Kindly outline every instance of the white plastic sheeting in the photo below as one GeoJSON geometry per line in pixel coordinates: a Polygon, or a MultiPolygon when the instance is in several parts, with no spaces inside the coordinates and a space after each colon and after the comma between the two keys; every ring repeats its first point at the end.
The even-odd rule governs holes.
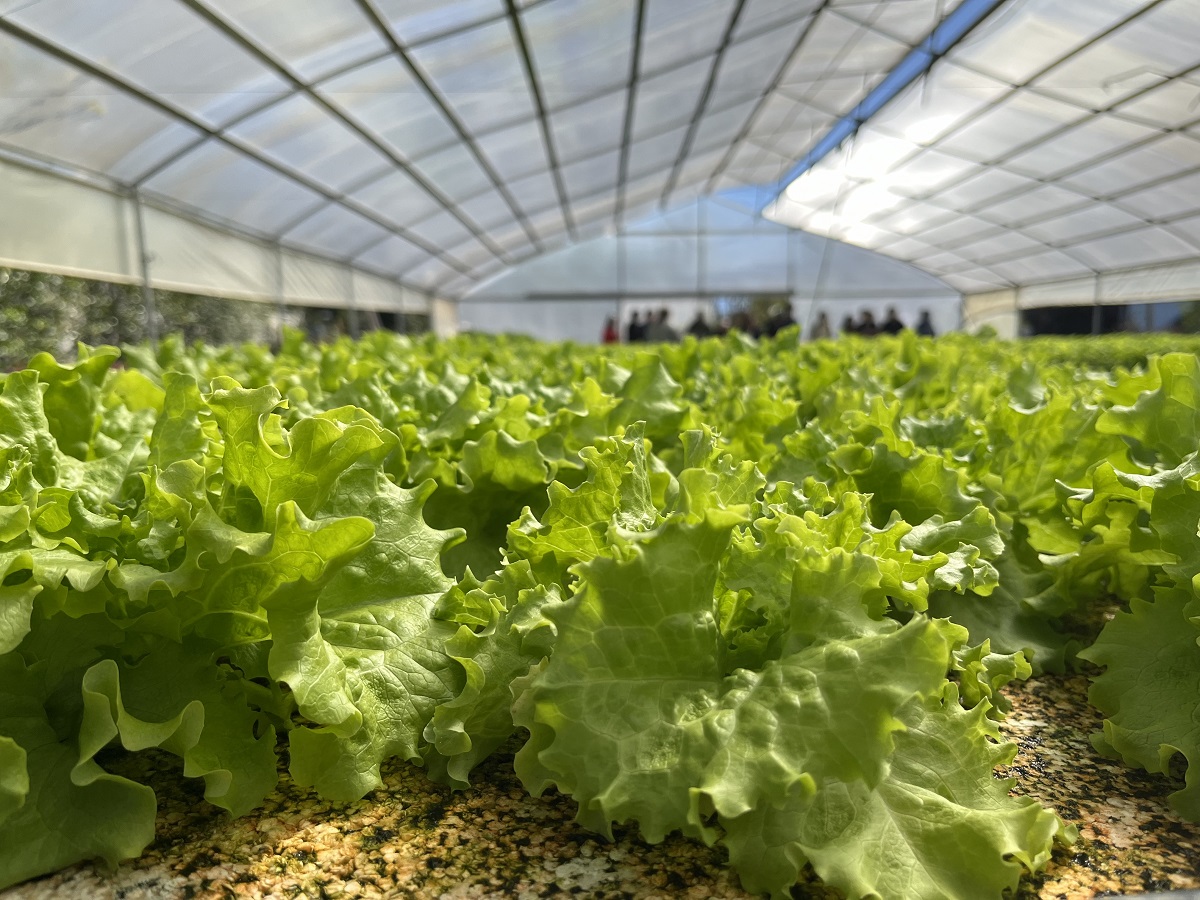
{"type": "Polygon", "coordinates": [[[598,238],[528,261],[479,286],[459,304],[463,328],[595,342],[607,317],[616,316],[624,323],[632,312],[669,307],[674,328],[685,328],[697,309],[708,310],[717,298],[773,295],[790,298],[798,321],[808,323],[824,310],[835,328],[844,316],[870,309],[880,321],[886,308],[894,305],[908,324],[915,324],[920,309],[928,309],[939,332],[959,327],[959,292],[919,269],[868,250],[780,226],[719,199],[705,199],[647,219],[615,235],[598,238]]]}
{"type": "MultiPolygon", "coordinates": [[[[970,294],[1024,285],[1058,282],[1060,286],[1022,293],[1026,305],[1178,299],[1179,275],[1200,252],[1200,0],[1088,0],[1011,0],[935,65],[929,76],[883,109],[850,141],[794,181],[767,214],[778,221],[843,239],[914,264],[970,294]],[[1160,273],[1144,271],[1150,265],[1164,265],[1160,273]]],[[[1198,296],[1195,284],[1182,293],[1198,296]]]]}
{"type": "MultiPolygon", "coordinates": [[[[242,0],[0,0],[0,152],[138,191],[160,209],[453,298],[510,264],[600,234],[685,198],[781,176],[807,144],[868,92],[956,3],[952,0],[834,0],[242,0]]],[[[0,249],[0,256],[71,266],[70,229],[35,233],[0,249]]],[[[264,279],[254,259],[238,257],[189,280],[224,284],[235,275],[240,294],[258,296],[264,279]]],[[[113,216],[93,211],[78,193],[70,203],[83,231],[112,227],[113,216]]],[[[198,259],[185,255],[157,260],[176,279],[198,259]]],[[[315,275],[300,295],[323,294],[334,282],[315,275]]],[[[128,267],[106,265],[92,271],[120,274],[128,267]]]]}
{"type": "MultiPolygon", "coordinates": [[[[144,215],[151,284],[157,288],[275,303],[321,306],[343,306],[383,312],[429,313],[430,297],[373,274],[268,244],[149,205],[144,215]]],[[[0,248],[0,264],[125,283],[141,282],[135,200],[96,185],[83,183],[0,159],[0,248]]]]}

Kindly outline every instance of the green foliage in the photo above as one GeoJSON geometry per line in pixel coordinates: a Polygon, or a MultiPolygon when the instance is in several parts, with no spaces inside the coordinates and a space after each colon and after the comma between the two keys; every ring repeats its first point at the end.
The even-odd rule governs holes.
{"type": "Polygon", "coordinates": [[[1134,340],[1002,342],[962,338],[824,342],[713,340],[653,348],[582,349],[509,338],[438,341],[381,334],[314,347],[293,332],[277,352],[165,341],[154,351],[84,347],[71,365],[24,348],[29,368],[0,377],[0,847],[0,887],[93,857],[113,863],[139,854],[153,837],[153,792],[102,767],[109,754],[160,748],[181,758],[184,777],[203,779],[206,800],[240,815],[274,788],[283,743],[293,778],[332,798],[355,799],[380,786],[380,764],[401,756],[455,787],[469,785],[473,767],[516,734],[527,737],[515,765],[529,791],[555,787],[579,803],[579,821],[600,832],[632,820],[649,841],[675,831],[724,846],[747,887],[785,897],[805,864],[852,897],[999,897],[1072,835],[1057,818],[992,776],[1015,752],[998,734],[1008,681],[1073,665],[1089,610],[1102,599],[1129,603],[1085,656],[1105,668],[1092,699],[1109,717],[1097,746],[1158,772],[1178,753],[1189,763],[1187,787],[1173,797],[1181,813],[1200,818],[1197,802],[1200,507],[1195,357],[1134,340]]]}
{"type": "MultiPolygon", "coordinates": [[[[70,352],[77,341],[88,345],[141,342],[148,337],[146,312],[141,287],[0,267],[0,372],[24,366],[37,354],[44,352],[60,356],[70,352]]],[[[160,335],[176,335],[186,343],[201,341],[214,344],[240,344],[247,341],[268,341],[273,338],[270,316],[264,317],[262,304],[160,290],[154,292],[160,335]]]]}

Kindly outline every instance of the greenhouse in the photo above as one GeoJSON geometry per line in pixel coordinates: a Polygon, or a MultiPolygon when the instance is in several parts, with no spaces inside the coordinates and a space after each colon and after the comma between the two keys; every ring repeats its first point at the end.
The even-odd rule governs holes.
{"type": "Polygon", "coordinates": [[[0,899],[278,897],[876,898],[890,900],[1200,895],[1200,0],[0,0],[0,899]]]}

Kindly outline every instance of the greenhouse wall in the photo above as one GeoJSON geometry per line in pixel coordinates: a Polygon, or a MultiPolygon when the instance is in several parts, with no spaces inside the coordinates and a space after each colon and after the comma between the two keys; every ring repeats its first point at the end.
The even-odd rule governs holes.
{"type": "MultiPolygon", "coordinates": [[[[383,312],[429,314],[430,296],[373,273],[270,244],[150,203],[143,204],[143,214],[151,284],[156,288],[211,296],[299,305],[359,308],[383,312]]],[[[20,210],[22,215],[0,215],[0,265],[120,283],[139,283],[142,279],[138,248],[137,206],[133,198],[106,184],[88,182],[65,173],[53,174],[15,160],[0,158],[0,209],[20,210]]]]}

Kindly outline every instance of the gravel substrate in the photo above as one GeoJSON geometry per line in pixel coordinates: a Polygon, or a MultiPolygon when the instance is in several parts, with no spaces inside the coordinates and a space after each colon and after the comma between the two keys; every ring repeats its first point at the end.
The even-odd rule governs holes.
{"type": "MultiPolygon", "coordinates": [[[[85,864],[0,893],[2,900],[227,898],[301,897],[537,898],[559,894],[603,898],[748,898],[724,865],[723,852],[676,836],[655,847],[643,843],[632,829],[619,829],[612,843],[573,824],[574,803],[556,794],[536,801],[525,793],[511,770],[511,755],[497,754],[477,771],[477,787],[456,793],[426,780],[420,768],[398,763],[385,768],[385,788],[354,804],[331,804],[294,785],[284,772],[279,787],[260,811],[234,821],[203,801],[201,783],[180,777],[173,757],[146,754],[133,774],[150,782],[161,800],[157,839],[144,856],[113,873],[85,864]]],[[[1200,887],[1200,826],[1183,822],[1167,808],[1168,780],[1127,769],[1096,754],[1087,738],[1101,719],[1086,703],[1085,677],[1043,677],[1008,690],[1015,707],[1003,729],[1021,746],[1010,773],[1018,779],[1017,791],[1048,803],[1081,829],[1077,845],[1058,850],[1048,870],[1022,886],[1020,898],[1088,898],[1109,893],[1136,893],[1200,887]]],[[[797,886],[795,897],[832,898],[839,895],[815,883],[797,886]]]]}

